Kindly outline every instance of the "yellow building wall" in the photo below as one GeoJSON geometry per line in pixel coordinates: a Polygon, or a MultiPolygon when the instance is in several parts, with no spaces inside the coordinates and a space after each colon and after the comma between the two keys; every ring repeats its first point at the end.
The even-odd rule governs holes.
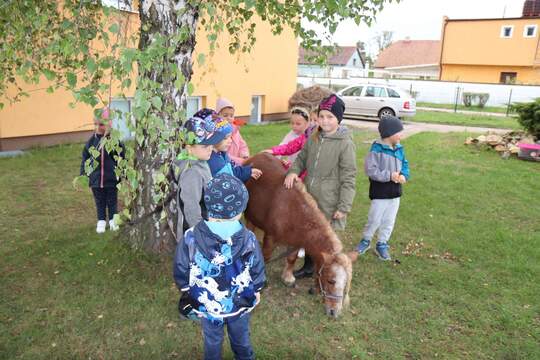
{"type": "Polygon", "coordinates": [[[516,84],[540,84],[540,67],[498,66],[459,65],[454,65],[444,64],[441,69],[441,80],[448,81],[470,82],[493,83],[500,83],[500,76],[502,72],[517,72],[516,84]]]}
{"type": "Polygon", "coordinates": [[[447,22],[444,32],[443,47],[441,64],[455,64],[505,66],[532,66],[536,60],[540,30],[540,18],[535,19],[511,19],[489,20],[451,21],[447,22]],[[523,34],[526,25],[537,25],[536,37],[526,38],[523,34]],[[501,38],[501,31],[503,26],[514,26],[512,38],[501,38]]]}
{"type": "MultiPolygon", "coordinates": [[[[262,114],[275,114],[287,112],[287,100],[296,89],[296,77],[298,53],[297,42],[292,31],[286,31],[278,36],[274,36],[265,22],[259,21],[256,32],[257,42],[250,54],[230,55],[225,36],[217,40],[222,45],[212,58],[207,57],[205,63],[200,67],[196,61],[198,52],[208,53],[208,44],[205,36],[197,36],[198,40],[195,52],[193,81],[195,88],[193,96],[203,96],[204,101],[203,106],[214,108],[217,97],[222,96],[226,97],[236,105],[236,116],[248,116],[251,111],[251,95],[263,95],[262,114]]],[[[76,132],[93,129],[92,122],[92,109],[84,104],[77,104],[74,109],[69,107],[69,103],[74,101],[70,92],[59,90],[49,95],[44,89],[50,85],[45,79],[36,87],[27,87],[31,92],[29,97],[13,104],[6,103],[4,109],[0,111],[0,138],[8,138],[76,132]]],[[[138,23],[138,14],[129,13],[129,18],[138,23]]]]}

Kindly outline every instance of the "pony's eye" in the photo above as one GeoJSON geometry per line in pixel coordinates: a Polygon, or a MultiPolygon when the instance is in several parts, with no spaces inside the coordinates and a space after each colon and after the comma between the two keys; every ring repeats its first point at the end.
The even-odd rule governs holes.
{"type": "Polygon", "coordinates": [[[331,285],[333,285],[337,282],[334,280],[329,280],[327,282],[331,285]]]}

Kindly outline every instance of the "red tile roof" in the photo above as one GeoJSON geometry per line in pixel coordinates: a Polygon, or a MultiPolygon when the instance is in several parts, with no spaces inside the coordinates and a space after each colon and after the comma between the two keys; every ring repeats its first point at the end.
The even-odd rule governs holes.
{"type": "MultiPolygon", "coordinates": [[[[336,52],[328,59],[328,65],[342,65],[342,66],[346,65],[357,50],[357,47],[353,46],[342,46],[337,48],[336,52]]],[[[312,52],[307,51],[301,47],[299,49],[299,59],[298,64],[312,64],[314,63],[306,59],[312,52]]]]}
{"type": "Polygon", "coordinates": [[[441,41],[435,40],[402,40],[393,43],[386,49],[380,53],[374,65],[375,68],[383,68],[432,64],[439,64],[440,60],[441,45],[441,41]]]}

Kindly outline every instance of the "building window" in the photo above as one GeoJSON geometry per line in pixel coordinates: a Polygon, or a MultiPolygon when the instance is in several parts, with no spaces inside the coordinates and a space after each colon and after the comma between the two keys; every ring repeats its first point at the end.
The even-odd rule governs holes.
{"type": "Polygon", "coordinates": [[[517,73],[515,72],[501,72],[500,79],[500,83],[505,84],[515,84],[516,82],[517,77],[517,73]]]}
{"type": "Polygon", "coordinates": [[[531,38],[536,37],[537,31],[537,25],[526,25],[524,29],[524,37],[529,38],[531,38]]]}
{"type": "Polygon", "coordinates": [[[188,119],[193,116],[196,112],[203,108],[203,104],[202,97],[200,96],[191,96],[187,98],[187,100],[186,115],[188,119]]]}
{"type": "Polygon", "coordinates": [[[353,66],[357,66],[357,59],[353,59],[353,66]]]}
{"type": "Polygon", "coordinates": [[[134,129],[133,119],[127,116],[131,112],[131,108],[132,98],[116,98],[111,101],[110,105],[110,109],[114,111],[114,115],[112,121],[112,127],[120,132],[122,140],[126,140],[133,139],[135,133],[130,129],[134,129]],[[127,123],[130,121],[132,122],[131,126],[127,123]]]}
{"type": "Polygon", "coordinates": [[[513,32],[514,26],[503,26],[501,30],[501,37],[504,38],[511,38],[513,34],[513,32]]]}
{"type": "Polygon", "coordinates": [[[259,123],[261,122],[262,114],[262,108],[263,96],[257,95],[256,96],[252,96],[251,106],[250,123],[259,123]]]}

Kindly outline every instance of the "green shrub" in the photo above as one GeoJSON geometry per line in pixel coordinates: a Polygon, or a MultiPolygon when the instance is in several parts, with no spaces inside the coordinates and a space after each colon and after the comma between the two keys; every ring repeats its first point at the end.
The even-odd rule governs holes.
{"type": "Polygon", "coordinates": [[[517,103],[512,105],[512,109],[519,115],[518,121],[528,132],[534,136],[537,140],[540,139],[540,98],[536,98],[533,102],[527,103],[517,103]]]}

